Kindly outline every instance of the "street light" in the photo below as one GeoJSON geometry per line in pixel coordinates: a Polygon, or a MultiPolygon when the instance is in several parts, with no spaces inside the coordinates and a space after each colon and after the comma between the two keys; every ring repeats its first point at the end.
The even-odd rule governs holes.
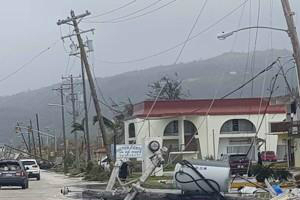
{"type": "Polygon", "coordinates": [[[226,38],[231,36],[235,33],[241,31],[251,29],[266,29],[279,31],[283,31],[287,33],[289,33],[289,31],[285,29],[271,27],[263,26],[250,26],[252,27],[247,27],[238,29],[230,32],[223,32],[217,35],[217,38],[221,40],[225,40],[226,38]]]}

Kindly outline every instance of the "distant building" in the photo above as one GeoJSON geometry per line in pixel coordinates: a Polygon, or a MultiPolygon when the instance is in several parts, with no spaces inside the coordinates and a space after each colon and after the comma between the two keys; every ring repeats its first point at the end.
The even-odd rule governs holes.
{"type": "MultiPolygon", "coordinates": [[[[153,107],[154,101],[145,101],[134,105],[134,109],[133,118],[125,120],[125,143],[128,144],[135,142],[142,145],[147,137],[161,137],[164,145],[172,152],[178,153],[182,152],[189,158],[220,158],[221,154],[242,153],[246,153],[250,146],[257,131],[257,137],[266,142],[261,146],[260,150],[270,150],[280,155],[279,159],[284,158],[284,154],[282,145],[283,143],[276,134],[271,134],[271,122],[283,122],[286,117],[286,109],[285,105],[268,105],[267,99],[255,98],[240,98],[236,99],[218,99],[214,100],[210,99],[181,100],[169,101],[157,101],[153,107]],[[266,110],[266,116],[263,115],[266,110]]],[[[254,147],[250,152],[252,159],[256,157],[254,147]]]]}

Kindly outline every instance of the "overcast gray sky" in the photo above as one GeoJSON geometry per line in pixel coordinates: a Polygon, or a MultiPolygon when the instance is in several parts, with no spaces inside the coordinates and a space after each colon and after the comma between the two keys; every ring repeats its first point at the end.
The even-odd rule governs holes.
{"type": "MultiPolygon", "coordinates": [[[[38,88],[59,82],[62,74],[72,73],[77,76],[80,72],[79,58],[69,58],[63,47],[63,43],[60,39],[61,33],[66,36],[72,27],[65,25],[60,28],[56,25],[57,19],[64,19],[70,15],[70,9],[74,10],[77,15],[89,10],[94,15],[101,14],[126,4],[132,0],[16,0],[9,1],[2,1],[0,12],[1,35],[0,39],[1,45],[0,52],[1,68],[0,80],[16,70],[44,49],[56,42],[52,48],[16,74],[5,81],[0,82],[0,96],[9,95],[19,92],[38,88]]],[[[142,14],[162,6],[170,2],[170,4],[158,10],[147,15],[123,22],[115,23],[88,23],[84,21],[79,24],[82,30],[96,28],[95,34],[86,34],[93,41],[95,52],[89,56],[90,62],[94,64],[96,75],[103,77],[110,76],[128,71],[137,70],[159,65],[173,64],[180,48],[175,49],[159,56],[139,62],[115,64],[107,63],[102,61],[130,61],[154,54],[169,48],[185,40],[205,0],[137,0],[128,6],[111,13],[90,19],[90,21],[105,22],[136,12],[132,17],[142,14]],[[136,11],[152,4],[154,5],[140,12],[136,11]]],[[[246,52],[248,48],[248,31],[241,32],[224,41],[217,40],[216,35],[222,31],[228,31],[251,25],[256,25],[258,14],[258,0],[249,0],[245,5],[209,30],[187,44],[178,62],[185,62],[213,57],[229,51],[239,51],[246,52]]],[[[200,32],[224,16],[246,0],[209,0],[191,36],[200,32]]],[[[259,24],[281,28],[286,28],[285,21],[282,10],[280,0],[261,0],[259,24]]],[[[273,48],[285,49],[292,49],[286,33],[266,30],[259,30],[257,41],[257,50],[273,48]]],[[[300,0],[290,0],[293,9],[296,13],[295,19],[297,27],[300,27],[300,0]]],[[[255,40],[255,29],[251,33],[251,48],[253,51],[255,40]]],[[[64,40],[65,49],[69,50],[70,40],[64,40]]]]}

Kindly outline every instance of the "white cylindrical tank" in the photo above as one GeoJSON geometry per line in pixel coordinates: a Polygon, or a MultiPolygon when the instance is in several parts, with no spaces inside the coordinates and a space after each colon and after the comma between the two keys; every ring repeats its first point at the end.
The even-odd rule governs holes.
{"type": "Polygon", "coordinates": [[[230,167],[228,162],[218,161],[193,160],[188,161],[193,167],[205,177],[206,181],[202,178],[191,168],[187,166],[180,163],[176,164],[174,174],[174,181],[178,189],[189,192],[196,192],[200,194],[206,194],[205,190],[210,193],[215,192],[209,185],[207,181],[215,188],[221,192],[228,192],[230,181],[230,167]]]}

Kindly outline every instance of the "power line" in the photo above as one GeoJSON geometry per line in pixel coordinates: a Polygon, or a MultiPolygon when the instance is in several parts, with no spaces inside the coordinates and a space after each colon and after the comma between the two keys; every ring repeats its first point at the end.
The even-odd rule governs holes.
{"type": "Polygon", "coordinates": [[[190,30],[186,39],[180,51],[175,60],[174,64],[176,64],[178,61],[187,43],[190,38],[190,37],[198,22],[207,4],[208,0],[205,0],[205,1],[199,12],[195,21],[193,25],[192,26],[191,30],[190,30]]]}
{"type": "MultiPolygon", "coordinates": [[[[243,80],[243,82],[245,82],[247,74],[247,72],[250,62],[249,64],[250,53],[251,37],[251,29],[249,29],[248,34],[248,42],[247,53],[247,57],[245,65],[243,80]]],[[[249,27],[251,24],[252,19],[251,21],[252,16],[251,15],[252,11],[251,0],[249,3],[249,27]]],[[[243,90],[241,90],[240,97],[241,99],[243,92],[243,90]]]]}
{"type": "Polygon", "coordinates": [[[229,96],[237,91],[241,89],[250,83],[252,83],[254,79],[255,79],[259,76],[265,72],[270,70],[278,61],[278,59],[274,61],[271,64],[261,71],[254,76],[246,82],[237,88],[228,93],[222,97],[220,98],[223,99],[229,96]]]}
{"type": "Polygon", "coordinates": [[[131,1],[121,6],[110,10],[102,13],[100,14],[95,15],[90,17],[86,17],[86,19],[89,19],[98,17],[110,14],[117,11],[129,6],[130,5],[136,2],[136,0],[132,0],[134,1],[131,1]]]}
{"type": "MultiPolygon", "coordinates": [[[[258,34],[259,30],[257,27],[255,35],[254,47],[252,56],[251,65],[251,76],[253,76],[254,72],[255,61],[256,55],[256,50],[257,46],[258,34]]],[[[258,0],[258,4],[257,21],[256,25],[258,28],[259,24],[260,17],[261,7],[261,2],[262,1],[258,0]]],[[[254,82],[252,82],[251,85],[251,96],[253,96],[254,88],[254,82]]]]}
{"type": "Polygon", "coordinates": [[[85,22],[94,23],[114,23],[114,21],[115,21],[129,17],[145,10],[152,7],[153,6],[154,6],[160,2],[164,0],[158,0],[154,2],[143,8],[137,10],[133,12],[122,16],[107,20],[103,21],[94,21],[84,20],[85,22]]]}
{"type": "Polygon", "coordinates": [[[36,55],[34,56],[27,62],[14,71],[4,77],[0,79],[0,82],[2,82],[8,79],[16,74],[26,67],[39,57],[48,51],[56,45],[59,40],[56,41],[48,47],[45,49],[41,51],[36,55]]]}
{"type": "MultiPolygon", "coordinates": [[[[244,12],[246,5],[244,4],[242,8],[240,17],[239,18],[236,30],[237,30],[241,28],[241,23],[245,12],[244,12]]],[[[234,37],[230,52],[233,52],[235,46],[238,36],[238,34],[235,34],[234,37]]]]}
{"type": "Polygon", "coordinates": [[[168,6],[173,3],[177,1],[178,0],[173,0],[163,5],[142,14],[127,18],[118,20],[110,21],[86,21],[84,22],[91,23],[117,23],[129,21],[148,15],[157,11],[163,8],[168,6]]]}
{"type": "MultiPolygon", "coordinates": [[[[159,56],[177,48],[184,44],[186,41],[183,41],[173,46],[161,51],[151,55],[145,56],[141,58],[124,61],[117,61],[99,60],[99,61],[104,63],[113,64],[126,64],[139,62],[155,57],[159,56]]],[[[232,15],[234,13],[250,0],[246,0],[238,6],[233,9],[228,13],[220,18],[210,25],[208,26],[204,29],[193,36],[191,36],[189,40],[187,42],[189,42],[194,39],[198,37],[212,28],[217,25],[228,17],[232,15]]]]}

